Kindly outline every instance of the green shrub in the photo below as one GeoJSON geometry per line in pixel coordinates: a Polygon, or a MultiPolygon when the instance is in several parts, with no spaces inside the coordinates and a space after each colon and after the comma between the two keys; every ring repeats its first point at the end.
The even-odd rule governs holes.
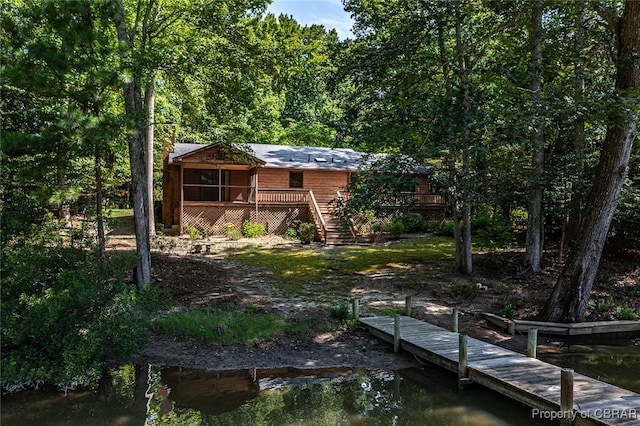
{"type": "Polygon", "coordinates": [[[425,221],[424,226],[424,231],[433,232],[435,232],[434,233],[439,231],[441,225],[441,221],[433,219],[425,221]]]}
{"type": "Polygon", "coordinates": [[[638,314],[625,302],[624,304],[616,306],[613,316],[615,320],[631,320],[633,321],[638,319],[638,314]]]}
{"type": "Polygon", "coordinates": [[[444,236],[453,237],[454,235],[454,224],[452,220],[445,220],[440,223],[437,233],[440,235],[444,236]]]}
{"type": "Polygon", "coordinates": [[[300,240],[300,236],[297,230],[293,228],[289,227],[291,228],[288,228],[283,236],[285,239],[290,240],[300,240]]]}
{"type": "Polygon", "coordinates": [[[519,304],[515,302],[506,302],[503,307],[502,310],[502,314],[507,318],[513,318],[515,315],[519,306],[519,304]]]}
{"type": "Polygon", "coordinates": [[[403,223],[405,228],[405,232],[418,232],[427,230],[427,223],[420,213],[408,212],[401,217],[402,224],[403,223]]]}
{"type": "Polygon", "coordinates": [[[626,179],[623,188],[611,225],[609,241],[609,246],[622,247],[632,249],[636,249],[640,248],[640,210],[638,207],[640,204],[640,186],[636,183],[634,184],[631,179],[626,179]]]}
{"type": "Polygon", "coordinates": [[[514,242],[514,236],[509,225],[506,221],[499,219],[493,219],[486,215],[483,214],[472,217],[472,232],[475,236],[474,243],[480,248],[494,249],[508,246],[514,242]]]}
{"type": "Polygon", "coordinates": [[[369,242],[374,243],[377,241],[384,227],[382,223],[380,221],[376,220],[370,224],[370,227],[367,236],[369,242]]]}
{"type": "Polygon", "coordinates": [[[3,355],[0,382],[5,389],[17,389],[40,381],[67,386],[91,383],[99,377],[101,364],[106,361],[123,361],[142,347],[147,336],[150,313],[165,302],[167,297],[151,288],[139,293],[134,286],[124,281],[137,261],[133,255],[119,252],[110,252],[107,261],[100,262],[91,250],[56,246],[26,245],[19,247],[3,247],[1,273],[3,277],[1,307],[3,355]]]}
{"type": "Polygon", "coordinates": [[[242,230],[244,235],[249,238],[255,238],[260,237],[264,235],[266,231],[266,227],[264,223],[255,222],[251,221],[244,221],[243,223],[242,230]]]}
{"type": "Polygon", "coordinates": [[[191,227],[186,230],[187,235],[192,239],[197,239],[203,237],[203,233],[201,231],[194,227],[191,227]]]}
{"type": "Polygon", "coordinates": [[[401,234],[405,232],[405,226],[403,222],[399,219],[394,219],[390,220],[386,227],[387,232],[388,232],[394,237],[398,238],[401,234]]]}
{"type": "Polygon", "coordinates": [[[228,239],[233,240],[238,240],[242,238],[242,234],[236,229],[234,224],[232,223],[226,223],[223,225],[225,230],[225,235],[228,239]]]}
{"type": "Polygon", "coordinates": [[[316,225],[312,223],[301,223],[298,228],[298,232],[300,239],[303,243],[308,244],[315,240],[316,234],[316,225]]]}
{"type": "Polygon", "coordinates": [[[352,316],[350,312],[349,307],[346,303],[342,303],[337,306],[333,307],[330,308],[329,313],[331,318],[339,320],[345,320],[351,318],[352,316]]]}
{"type": "Polygon", "coordinates": [[[351,330],[355,329],[356,323],[355,319],[350,310],[348,304],[342,303],[336,307],[331,307],[329,311],[330,317],[338,321],[340,327],[344,329],[351,330]]]}

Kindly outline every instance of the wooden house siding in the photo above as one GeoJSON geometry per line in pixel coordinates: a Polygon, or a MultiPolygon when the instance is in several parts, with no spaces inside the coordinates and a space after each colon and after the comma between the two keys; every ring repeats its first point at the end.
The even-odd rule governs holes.
{"type": "MultiPolygon", "coordinates": [[[[162,223],[166,226],[178,226],[181,233],[193,227],[211,234],[225,234],[225,224],[233,224],[237,229],[241,229],[243,222],[249,220],[265,223],[268,233],[284,233],[294,220],[314,221],[321,231],[322,215],[331,215],[329,203],[347,186],[350,176],[356,170],[357,152],[350,150],[304,147],[286,147],[270,145],[252,145],[256,156],[214,145],[178,144],[175,152],[164,154],[162,223]],[[295,174],[295,188],[291,187],[291,172],[295,174]],[[302,174],[302,187],[298,186],[302,174]]],[[[420,175],[420,183],[415,192],[422,197],[419,202],[435,211],[444,212],[444,205],[440,196],[429,193],[429,183],[426,175],[420,175]]]]}
{"type": "Polygon", "coordinates": [[[325,204],[336,197],[337,191],[344,190],[348,182],[350,172],[340,171],[314,170],[284,169],[276,169],[264,168],[259,170],[259,190],[274,189],[289,189],[289,182],[290,172],[294,171],[303,173],[303,185],[302,189],[312,190],[318,203],[325,204]]]}

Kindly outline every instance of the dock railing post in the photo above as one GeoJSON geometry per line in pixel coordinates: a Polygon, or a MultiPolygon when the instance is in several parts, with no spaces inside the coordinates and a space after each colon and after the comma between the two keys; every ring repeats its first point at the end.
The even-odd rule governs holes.
{"type": "Polygon", "coordinates": [[[412,296],[406,296],[405,301],[405,315],[409,317],[413,316],[412,315],[412,296]]]}
{"type": "Polygon", "coordinates": [[[529,329],[528,331],[527,354],[528,357],[535,358],[537,357],[537,342],[538,330],[536,329],[529,329]]]}
{"type": "Polygon", "coordinates": [[[452,331],[457,333],[458,331],[458,315],[459,317],[458,309],[454,308],[452,312],[452,331]]]}
{"type": "Polygon", "coordinates": [[[359,306],[359,300],[360,299],[356,298],[352,300],[352,306],[353,316],[356,322],[359,320],[360,311],[359,306]]]}
{"type": "Polygon", "coordinates": [[[459,348],[458,371],[458,389],[463,390],[465,385],[469,383],[468,373],[468,369],[467,352],[468,354],[467,341],[468,341],[467,336],[462,334],[458,334],[459,338],[459,348]]]}
{"type": "Polygon", "coordinates": [[[568,425],[572,424],[573,418],[573,376],[574,370],[572,369],[562,368],[561,373],[561,380],[560,411],[562,415],[561,420],[561,425],[568,425]]]}
{"type": "Polygon", "coordinates": [[[394,351],[395,353],[399,353],[400,349],[400,342],[401,336],[400,321],[401,315],[397,313],[394,317],[394,351]]]}

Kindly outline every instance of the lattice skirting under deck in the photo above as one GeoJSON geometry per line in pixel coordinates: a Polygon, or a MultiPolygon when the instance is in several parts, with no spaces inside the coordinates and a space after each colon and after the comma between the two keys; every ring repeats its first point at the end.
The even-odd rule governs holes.
{"type": "Polygon", "coordinates": [[[309,222],[309,209],[307,204],[283,206],[279,205],[261,205],[256,215],[255,207],[229,206],[183,206],[183,231],[193,228],[211,235],[225,235],[224,223],[232,223],[237,230],[241,230],[243,222],[247,220],[266,224],[266,232],[278,235],[284,234],[294,220],[299,220],[305,222],[309,222]]]}

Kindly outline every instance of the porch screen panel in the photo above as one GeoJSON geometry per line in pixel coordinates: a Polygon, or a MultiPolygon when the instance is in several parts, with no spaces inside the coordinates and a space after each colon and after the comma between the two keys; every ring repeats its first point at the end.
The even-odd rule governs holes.
{"type": "Polygon", "coordinates": [[[209,201],[213,202],[226,201],[230,201],[230,189],[229,185],[230,179],[230,170],[206,169],[184,169],[184,201],[209,201]]]}

